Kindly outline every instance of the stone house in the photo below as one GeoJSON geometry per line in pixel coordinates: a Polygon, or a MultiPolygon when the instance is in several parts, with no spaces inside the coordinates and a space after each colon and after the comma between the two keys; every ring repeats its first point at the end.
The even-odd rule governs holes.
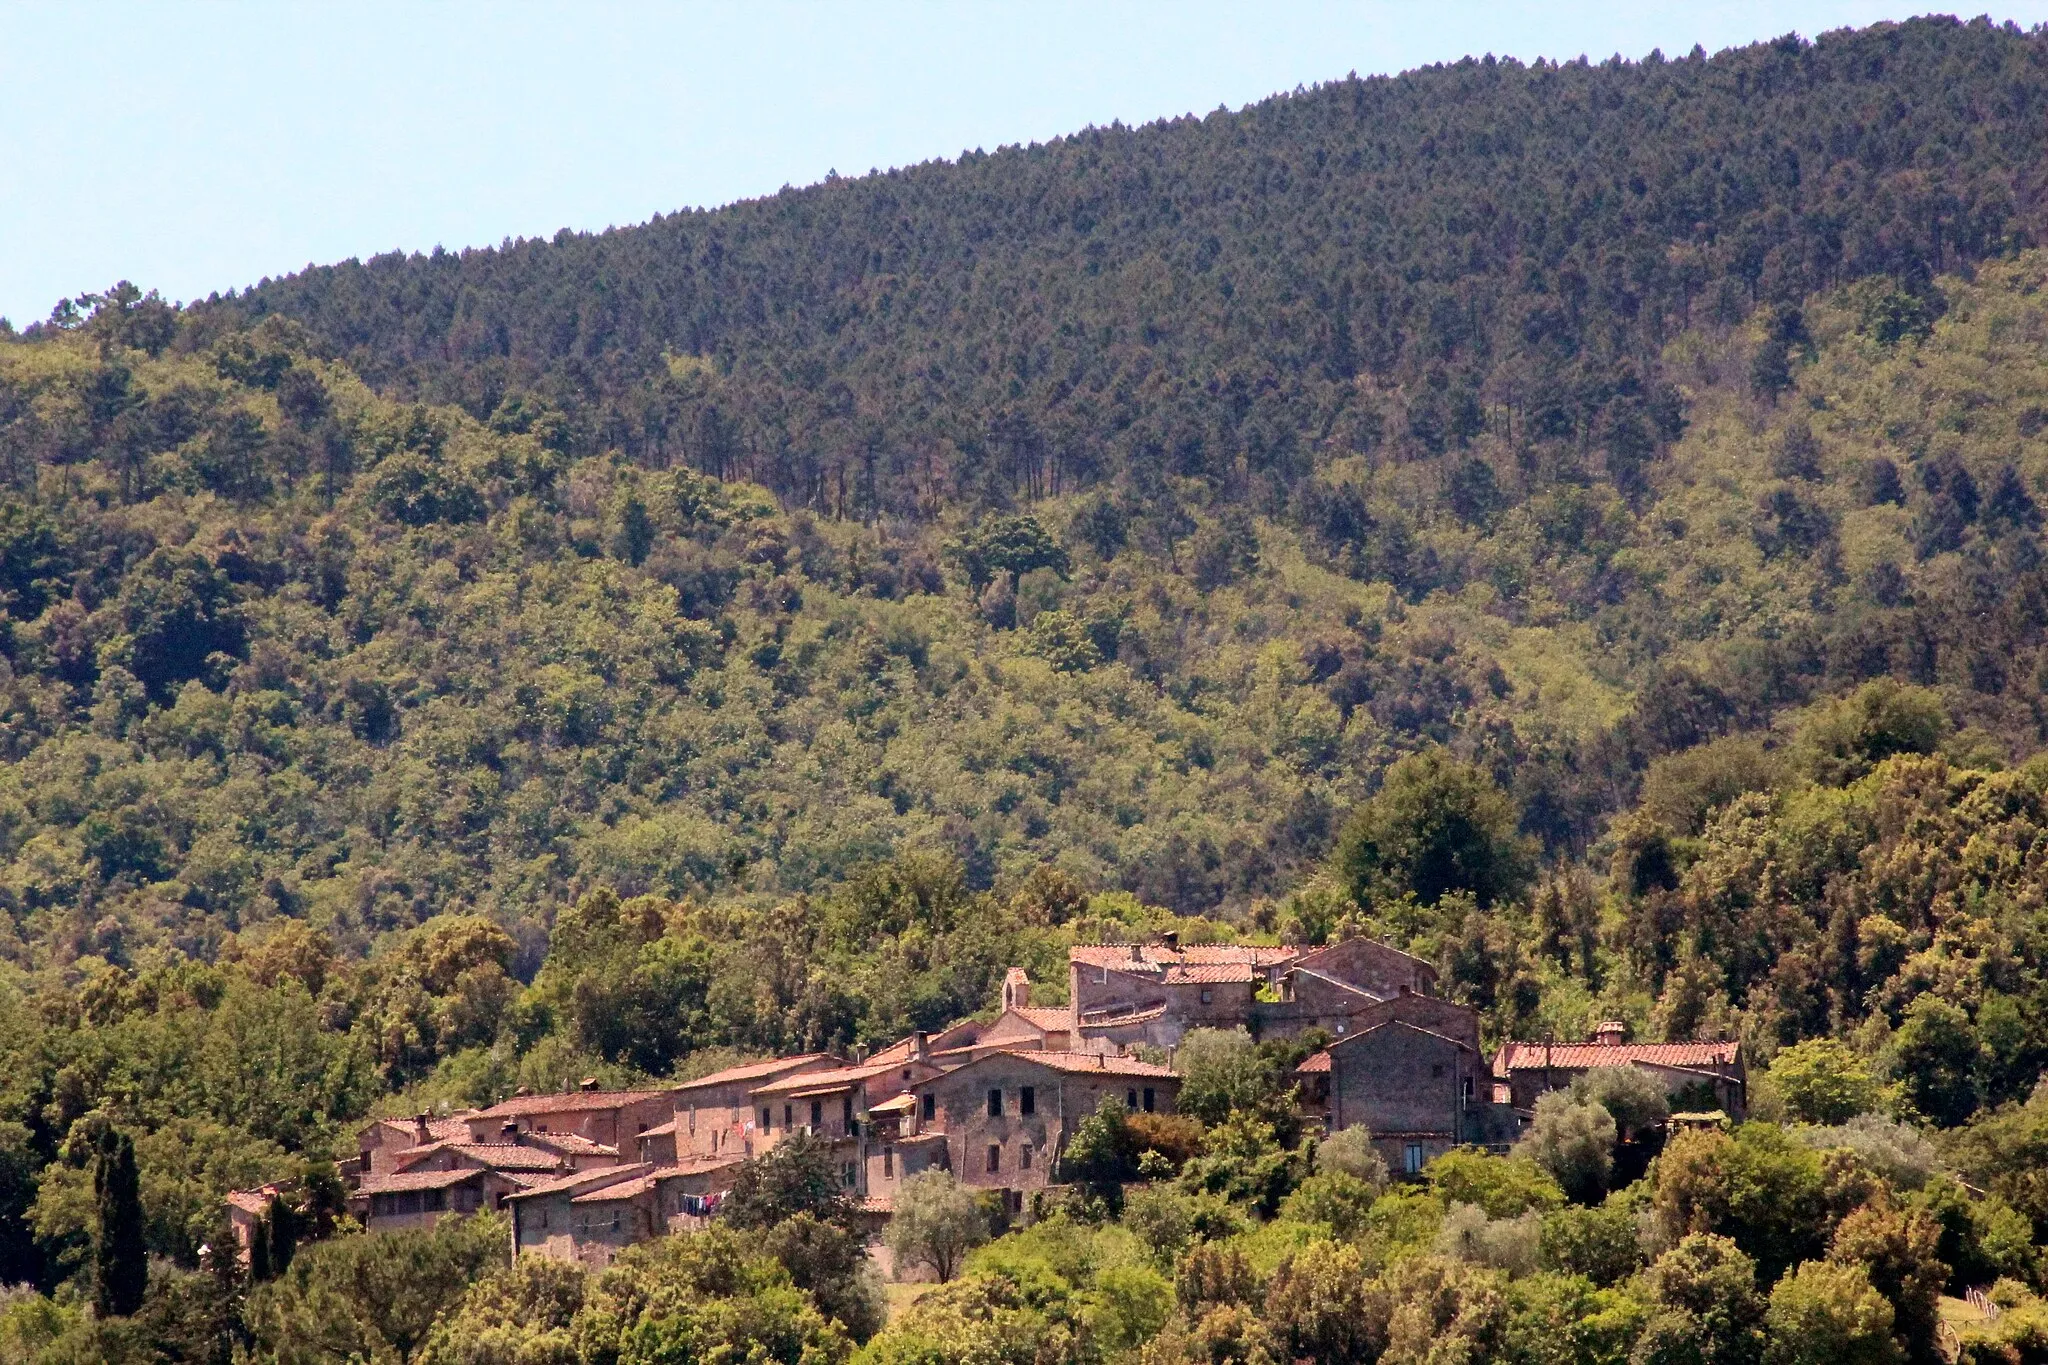
{"type": "MultiPolygon", "coordinates": [[[[577,1163],[559,1152],[519,1142],[481,1143],[464,1141],[432,1143],[397,1155],[397,1174],[429,1171],[488,1170],[539,1178],[549,1178],[579,1167],[577,1163]]],[[[618,1164],[614,1155],[596,1164],[608,1166],[618,1164]]]]}
{"type": "Polygon", "coordinates": [[[886,1215],[893,1211],[895,1195],[904,1179],[929,1169],[948,1169],[949,1154],[944,1133],[936,1128],[918,1132],[919,1095],[911,1091],[875,1106],[870,1111],[870,1128],[865,1137],[865,1178],[862,1185],[865,1211],[872,1215],[886,1215]]]}
{"type": "Polygon", "coordinates": [[[845,1059],[826,1053],[811,1053],[734,1066],[679,1085],[672,1090],[673,1112],[669,1122],[649,1129],[646,1136],[653,1139],[642,1159],[672,1161],[685,1156],[751,1155],[755,1113],[751,1097],[754,1088],[797,1075],[847,1067],[845,1059]],[[671,1139],[665,1145],[658,1140],[665,1135],[671,1139]]]}
{"type": "Polygon", "coordinates": [[[1075,1126],[1110,1097],[1136,1111],[1170,1113],[1175,1108],[1181,1079],[1170,1069],[1126,1057],[1098,1053],[1029,1051],[992,1053],[911,1087],[917,1103],[906,1118],[911,1138],[942,1132],[946,1143],[944,1165],[963,1183],[979,1188],[1004,1190],[1013,1208],[1022,1206],[1024,1192],[1052,1183],[1061,1153],[1075,1126]]]}
{"type": "Polygon", "coordinates": [[[501,1139],[508,1122],[520,1133],[567,1134],[578,1136],[621,1152],[630,1152],[638,1135],[672,1118],[673,1104],[668,1090],[608,1092],[591,1088],[556,1094],[517,1096],[462,1118],[475,1142],[489,1142],[501,1139]]]}
{"type": "Polygon", "coordinates": [[[750,1096],[756,1119],[753,1152],[763,1154],[794,1131],[806,1131],[830,1141],[844,1188],[863,1198],[869,1119],[874,1107],[900,1095],[916,1083],[942,1073],[942,1069],[925,1056],[915,1052],[906,1058],[792,1075],[755,1087],[750,1096]]]}
{"type": "Polygon", "coordinates": [[[508,1172],[479,1166],[405,1171],[387,1175],[365,1176],[349,1200],[350,1209],[371,1233],[430,1227],[442,1218],[501,1207],[508,1196],[518,1192],[535,1176],[522,1172],[508,1172]]]}
{"type": "Polygon", "coordinates": [[[1312,1103],[1321,1104],[1329,1132],[1366,1125],[1391,1172],[1417,1174],[1428,1161],[1459,1145],[1499,1146],[1513,1138],[1513,1115],[1492,1103],[1492,1084],[1476,1044],[1398,1018],[1390,1019],[1336,1041],[1301,1064],[1296,1073],[1312,1103]]]}
{"type": "Polygon", "coordinates": [[[1715,1106],[1739,1122],[1746,1114],[1746,1071],[1737,1042],[1671,1043],[1625,1043],[1623,1024],[1608,1020],[1596,1030],[1592,1041],[1580,1043],[1515,1042],[1505,1043],[1493,1059],[1492,1076],[1506,1088],[1515,1107],[1532,1110],[1537,1097],[1549,1090],[1567,1088],[1575,1077],[1596,1068],[1628,1066],[1644,1072],[1660,1083],[1669,1096],[1696,1096],[1700,1107],[1715,1106]]]}
{"type": "Polygon", "coordinates": [[[1181,945],[1170,934],[1158,942],[1075,946],[1068,955],[1073,1047],[1079,1050],[1126,1049],[1139,1043],[1171,1048],[1193,1028],[1247,1029],[1255,1038],[1291,1037],[1313,1026],[1335,1034],[1356,1030],[1355,1015],[1403,995],[1434,996],[1438,975],[1430,964],[1382,943],[1360,938],[1309,950],[1297,946],[1181,945]]]}
{"type": "Polygon", "coordinates": [[[460,1114],[438,1118],[424,1113],[412,1119],[383,1118],[371,1121],[358,1131],[356,1145],[359,1161],[357,1169],[359,1175],[387,1175],[396,1171],[398,1154],[435,1142],[470,1139],[472,1135],[467,1120],[470,1110],[460,1114]]]}
{"type": "Polygon", "coordinates": [[[661,1235],[702,1228],[716,1211],[718,1198],[730,1188],[733,1174],[743,1157],[693,1157],[666,1166],[642,1163],[567,1174],[519,1192],[505,1201],[512,1214],[515,1252],[578,1262],[592,1268],[603,1268],[626,1246],[661,1235]]]}
{"type": "Polygon", "coordinates": [[[251,1189],[230,1191],[225,1197],[231,1233],[235,1239],[237,1256],[242,1265],[248,1265],[256,1227],[267,1216],[273,1197],[287,1192],[284,1185],[274,1182],[251,1189]]]}

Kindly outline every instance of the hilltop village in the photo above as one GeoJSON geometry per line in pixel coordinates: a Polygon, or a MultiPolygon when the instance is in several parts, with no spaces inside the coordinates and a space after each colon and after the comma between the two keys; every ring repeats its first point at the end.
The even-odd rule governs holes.
{"type": "MultiPolygon", "coordinates": [[[[829,1143],[841,1183],[879,1233],[904,1179],[936,1167],[973,1189],[996,1193],[1013,1217],[1030,1217],[1034,1194],[1059,1184],[1062,1153],[1076,1126],[1108,1101],[1135,1113],[1173,1113],[1182,1081],[1172,1062],[1179,1042],[1194,1029],[1242,1030],[1257,1039],[1290,1038],[1317,1044],[1294,1071],[1303,1118],[1328,1132],[1364,1127],[1391,1171],[1415,1176],[1435,1157],[1462,1145],[1504,1153],[1528,1124],[1538,1097],[1597,1067],[1631,1067],[1650,1075],[1677,1102],[1742,1117],[1746,1074],[1735,1042],[1631,1044],[1613,1022],[1585,1042],[1510,1042],[1486,1057],[1475,1010],[1440,996],[1435,967],[1395,948],[1362,937],[1323,947],[1182,945],[1171,934],[1152,942],[1076,946],[1069,951],[1067,1004],[1035,1007],[1025,971],[1009,971],[995,1018],[965,1020],[935,1034],[915,1033],[871,1054],[806,1053],[738,1065],[658,1090],[606,1091],[592,1081],[558,1094],[521,1093],[485,1109],[368,1123],[344,1172],[351,1210],[371,1233],[423,1226],[489,1208],[508,1213],[515,1251],[602,1267],[628,1244],[707,1226],[741,1165],[799,1132],[829,1143]]],[[[276,1190],[235,1191],[229,1212],[244,1254],[276,1190]]]]}

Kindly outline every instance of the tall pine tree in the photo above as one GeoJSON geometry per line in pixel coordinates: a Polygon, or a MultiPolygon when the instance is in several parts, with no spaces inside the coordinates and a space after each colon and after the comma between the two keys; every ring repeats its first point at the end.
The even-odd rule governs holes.
{"type": "Polygon", "coordinates": [[[95,1310],[102,1317],[131,1316],[142,1304],[148,1274],[138,1174],[132,1139],[126,1134],[110,1127],[100,1136],[94,1182],[99,1232],[95,1246],[95,1310]]]}
{"type": "Polygon", "coordinates": [[[298,1214],[281,1195],[274,1194],[268,1211],[270,1272],[272,1276],[282,1275],[289,1267],[294,1255],[298,1238],[298,1214]]]}

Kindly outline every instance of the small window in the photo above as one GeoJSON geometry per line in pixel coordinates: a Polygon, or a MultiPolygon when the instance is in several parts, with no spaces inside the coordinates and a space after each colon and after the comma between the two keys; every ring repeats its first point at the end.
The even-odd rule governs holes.
{"type": "Polygon", "coordinates": [[[854,1162],[844,1163],[842,1170],[843,1184],[850,1189],[855,1187],[857,1183],[857,1168],[854,1162]]]}
{"type": "Polygon", "coordinates": [[[1019,1162],[1020,1169],[1029,1171],[1032,1167],[1033,1151],[1031,1144],[1026,1143],[1021,1146],[1019,1162]]]}
{"type": "Polygon", "coordinates": [[[1470,1099],[1474,1093],[1474,1078],[1468,1076],[1463,1079],[1463,1094],[1465,1098],[1470,1099]]]}
{"type": "Polygon", "coordinates": [[[1002,1092],[999,1088],[990,1088],[987,1093],[987,1113],[989,1117],[1001,1117],[1003,1113],[1002,1092]]]}
{"type": "Polygon", "coordinates": [[[1145,1112],[1150,1113],[1155,1112],[1156,1096],[1154,1088],[1148,1087],[1142,1091],[1142,1107],[1145,1112]]]}
{"type": "Polygon", "coordinates": [[[926,1121],[931,1121],[935,1119],[936,1095],[928,1092],[922,1096],[921,1117],[926,1121]]]}
{"type": "Polygon", "coordinates": [[[693,1134],[696,1130],[696,1114],[693,1106],[688,1111],[688,1116],[687,1121],[688,1131],[693,1134]]]}
{"type": "Polygon", "coordinates": [[[1133,1088],[1127,1092],[1127,1109],[1135,1111],[1139,1108],[1139,1095],[1137,1089],[1133,1088]]]}
{"type": "Polygon", "coordinates": [[[1404,1150],[1404,1171],[1408,1174],[1418,1174],[1422,1171],[1424,1163],[1423,1156],[1423,1146],[1419,1143],[1407,1143],[1404,1150]]]}
{"type": "Polygon", "coordinates": [[[884,1148],[882,1155],[882,1167],[884,1179],[894,1178],[893,1148],[884,1148]]]}
{"type": "Polygon", "coordinates": [[[854,1107],[851,1095],[842,1099],[842,1121],[850,1128],[854,1121],[854,1107]]]}
{"type": "Polygon", "coordinates": [[[784,1130],[791,1129],[794,1125],[794,1114],[793,1105],[785,1103],[782,1118],[784,1130]]]}
{"type": "Polygon", "coordinates": [[[1035,1087],[1026,1086],[1021,1088],[1019,1092],[1018,1109],[1020,1116],[1031,1116],[1035,1114],[1035,1087]]]}
{"type": "Polygon", "coordinates": [[[987,1149],[987,1171],[992,1174],[1001,1172],[1001,1154],[1002,1150],[1000,1144],[990,1144],[987,1149]]]}
{"type": "Polygon", "coordinates": [[[822,1101],[813,1100],[810,1105],[810,1126],[814,1128],[822,1127],[822,1101]]]}
{"type": "Polygon", "coordinates": [[[1205,1005],[1213,1004],[1213,990],[1205,988],[1200,991],[1200,1002],[1205,1005]]]}
{"type": "Polygon", "coordinates": [[[762,1107],[760,1115],[760,1125],[763,1131],[767,1131],[772,1128],[771,1117],[771,1110],[767,1107],[762,1107]]]}

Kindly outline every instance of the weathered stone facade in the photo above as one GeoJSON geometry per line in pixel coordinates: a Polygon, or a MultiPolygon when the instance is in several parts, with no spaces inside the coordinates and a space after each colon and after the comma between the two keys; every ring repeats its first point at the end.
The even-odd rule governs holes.
{"type": "Polygon", "coordinates": [[[919,1134],[935,1129],[944,1133],[947,1165],[965,1185],[1010,1191],[1019,1203],[1023,1192],[1053,1183],[1057,1162],[1074,1127],[1110,1097],[1134,1110],[1169,1113],[1175,1109],[1181,1080],[1171,1070],[1125,1057],[1079,1052],[1035,1052],[993,1053],[912,1088],[918,1102],[913,1121],[919,1134]]]}
{"type": "Polygon", "coordinates": [[[673,1092],[673,1121],[650,1131],[650,1136],[665,1132],[672,1139],[663,1151],[660,1144],[650,1146],[648,1155],[665,1161],[694,1156],[751,1155],[756,1127],[753,1093],[757,1088],[796,1076],[847,1067],[846,1060],[827,1053],[810,1053],[729,1068],[680,1085],[673,1092]]]}
{"type": "Polygon", "coordinates": [[[1491,1109],[1491,1082],[1476,1048],[1461,1040],[1395,1018],[1338,1041],[1326,1050],[1328,1082],[1327,1100],[1328,1126],[1331,1132],[1365,1124],[1392,1172],[1416,1173],[1429,1160],[1458,1145],[1496,1142],[1497,1116],[1479,1112],[1491,1109]]]}

